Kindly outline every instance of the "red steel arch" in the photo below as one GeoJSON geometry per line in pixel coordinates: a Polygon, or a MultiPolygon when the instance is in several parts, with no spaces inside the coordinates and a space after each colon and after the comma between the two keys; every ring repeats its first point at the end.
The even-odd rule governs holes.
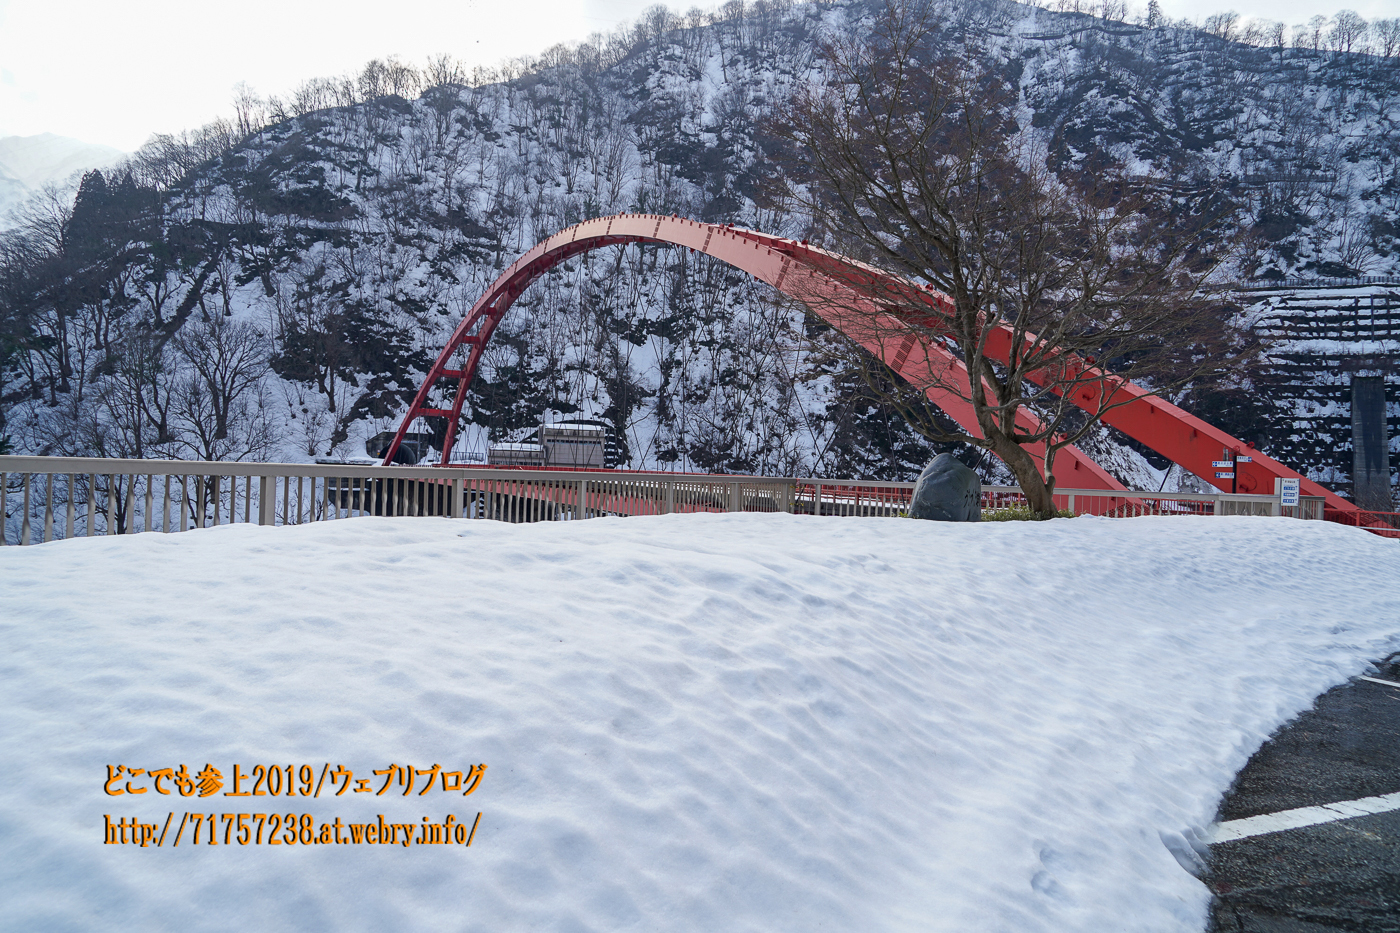
{"type": "MultiPolygon", "coordinates": [[[[425,377],[383,460],[390,464],[413,420],[428,415],[448,418],[442,463],[448,462],[467,389],[476,372],[487,341],[516,298],[538,277],[577,254],[609,246],[631,243],[652,243],[686,247],[711,255],[808,304],[811,309],[916,385],[927,385],[933,373],[937,382],[924,390],[931,401],[975,437],[981,433],[967,398],[968,376],[962,361],[943,347],[904,332],[900,340],[898,323],[884,310],[881,296],[924,302],[935,320],[949,299],[839,255],[803,243],[729,225],[706,224],[675,216],[622,214],[585,221],[549,237],[520,257],[494,281],[454,332],[425,377]],[[442,378],[456,379],[457,389],[451,410],[427,407],[429,390],[442,378]],[[461,368],[451,368],[452,357],[464,348],[468,354],[461,368]]],[[[1094,413],[1112,404],[1101,419],[1214,485],[1212,465],[1224,449],[1252,455],[1252,462],[1238,464],[1238,492],[1273,493],[1275,477],[1298,477],[1303,495],[1325,497],[1328,508],[1352,512],[1356,506],[1220,430],[1132,384],[1072,359],[1064,364],[1086,377],[1071,396],[1075,404],[1094,413]]],[[[1066,488],[1120,490],[1125,487],[1076,447],[1070,446],[1056,454],[1056,484],[1066,488]]],[[[1004,329],[988,339],[988,354],[1004,361],[1012,349],[1011,331],[1004,329]]],[[[1032,413],[1022,413],[1018,423],[1029,429],[1038,426],[1032,413]]],[[[1043,464],[1043,448],[1030,450],[1043,464]]]]}

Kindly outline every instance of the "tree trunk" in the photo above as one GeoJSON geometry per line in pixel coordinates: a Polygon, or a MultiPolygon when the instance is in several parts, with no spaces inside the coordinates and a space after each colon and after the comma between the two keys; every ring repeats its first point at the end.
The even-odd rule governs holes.
{"type": "Polygon", "coordinates": [[[1015,477],[1025,497],[1028,507],[1037,519],[1050,519],[1059,516],[1053,498],[1053,490],[1041,473],[1036,461],[1024,447],[1000,436],[994,436],[992,450],[1007,466],[1015,477]]]}

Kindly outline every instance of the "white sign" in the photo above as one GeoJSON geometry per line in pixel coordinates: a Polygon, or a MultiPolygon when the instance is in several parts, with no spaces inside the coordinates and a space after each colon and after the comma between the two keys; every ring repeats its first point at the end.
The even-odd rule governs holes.
{"type": "Polygon", "coordinates": [[[1227,460],[1222,460],[1218,461],[1213,461],[1211,465],[1215,468],[1233,468],[1234,464],[1233,461],[1227,460]]]}
{"type": "Polygon", "coordinates": [[[1297,507],[1300,503],[1300,478],[1282,478],[1280,486],[1281,507],[1297,507]]]}
{"type": "Polygon", "coordinates": [[[1234,472],[1216,472],[1215,477],[1219,479],[1231,479],[1235,476],[1234,472]]]}
{"type": "Polygon", "coordinates": [[[1236,459],[1237,462],[1245,463],[1252,462],[1252,456],[1237,456],[1236,459]]]}

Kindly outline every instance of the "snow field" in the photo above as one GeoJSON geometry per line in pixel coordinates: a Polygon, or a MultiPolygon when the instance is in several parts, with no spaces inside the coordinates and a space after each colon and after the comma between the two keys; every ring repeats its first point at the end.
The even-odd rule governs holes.
{"type": "Polygon", "coordinates": [[[235,526],[171,535],[84,539],[0,551],[0,905],[0,929],[382,930],[947,931],[1201,930],[1209,893],[1181,866],[1232,777],[1266,736],[1324,690],[1400,646],[1400,548],[1350,528],[1287,520],[1156,518],[972,525],[742,514],[619,519],[517,526],[438,519],[361,519],[290,528],[235,526]],[[361,777],[392,764],[490,767],[472,797],[330,794],[309,800],[105,796],[106,766],[202,768],[208,761],[228,775],[233,764],[342,764],[361,777]],[[297,811],[330,821],[482,819],[473,846],[104,846],[103,814],[152,820],[209,810],[297,811]]]}

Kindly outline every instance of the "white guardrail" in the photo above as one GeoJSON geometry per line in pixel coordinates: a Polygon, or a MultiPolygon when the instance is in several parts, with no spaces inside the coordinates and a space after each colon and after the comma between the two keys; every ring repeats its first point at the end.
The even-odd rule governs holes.
{"type": "MultiPolygon", "coordinates": [[[[0,456],[0,544],[29,544],[73,537],[148,532],[174,532],[233,523],[288,525],[366,515],[415,516],[423,515],[522,522],[583,519],[604,516],[746,511],[848,516],[893,516],[907,510],[913,482],[629,472],[383,466],[356,464],[285,464],[18,456],[0,456]]],[[[1056,504],[1071,511],[1116,516],[1214,514],[1254,514],[1322,518],[1322,499],[1304,499],[1299,507],[1283,508],[1277,496],[1058,490],[1056,504]]],[[[1025,505],[1018,487],[983,487],[984,510],[1025,505]]]]}

